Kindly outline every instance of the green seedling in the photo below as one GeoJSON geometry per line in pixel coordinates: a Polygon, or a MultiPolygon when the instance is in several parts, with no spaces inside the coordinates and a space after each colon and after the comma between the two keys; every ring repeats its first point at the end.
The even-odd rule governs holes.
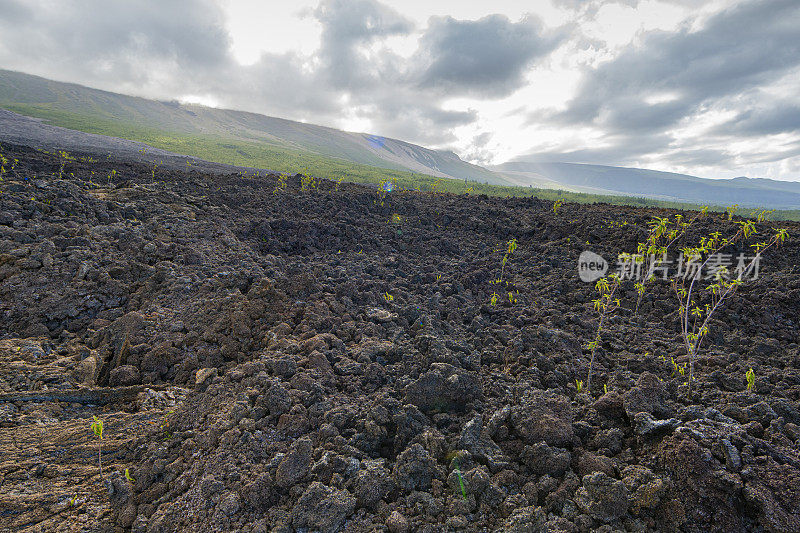
{"type": "Polygon", "coordinates": [[[595,287],[598,293],[598,298],[592,301],[595,310],[599,316],[598,328],[592,341],[585,344],[586,348],[590,349],[590,362],[586,382],[586,386],[587,390],[591,390],[591,380],[596,351],[601,339],[604,323],[620,306],[620,300],[614,297],[620,283],[619,275],[614,274],[598,279],[595,287]]]}
{"type": "Polygon", "coordinates": [[[502,262],[500,278],[500,281],[502,281],[504,273],[504,269],[511,255],[514,253],[518,246],[516,238],[512,238],[512,239],[508,241],[507,246],[506,252],[503,257],[502,262]]]}
{"type": "Polygon", "coordinates": [[[386,302],[391,302],[395,299],[394,298],[392,295],[387,292],[385,292],[384,295],[383,295],[386,302]]]}
{"type": "Polygon", "coordinates": [[[581,393],[583,389],[583,381],[581,380],[576,379],[575,381],[576,383],[576,387],[577,393],[581,393]]]}
{"type": "Polygon", "coordinates": [[[19,162],[18,158],[10,161],[0,153],[0,181],[4,181],[4,175],[10,172],[15,173],[14,170],[19,162]]]}
{"type": "Polygon", "coordinates": [[[558,209],[562,206],[563,202],[561,199],[559,199],[555,201],[553,205],[553,212],[556,213],[557,213],[558,209]]]}
{"type": "Polygon", "coordinates": [[[74,158],[67,152],[62,150],[57,152],[57,156],[58,154],[60,164],[58,178],[61,179],[63,175],[64,169],[67,161],[74,160],[74,158]]]}
{"type": "Polygon", "coordinates": [[[135,480],[132,476],[129,471],[129,468],[126,468],[125,471],[125,476],[127,480],[131,483],[134,483],[135,481],[135,480]]]}
{"type": "Polygon", "coordinates": [[[273,194],[277,194],[278,191],[282,191],[286,189],[287,183],[287,176],[282,174],[280,176],[279,174],[276,184],[276,186],[273,191],[273,194]]]}
{"type": "Polygon", "coordinates": [[[162,440],[168,440],[172,438],[173,434],[170,430],[169,416],[173,414],[175,410],[170,410],[165,414],[162,422],[159,427],[163,434],[162,440]]]}
{"type": "Polygon", "coordinates": [[[498,295],[495,291],[491,296],[490,303],[492,306],[496,306],[498,301],[498,295]]]}
{"type": "Polygon", "coordinates": [[[306,192],[310,191],[317,188],[318,184],[316,178],[305,173],[306,174],[302,174],[300,179],[301,183],[301,191],[306,192]]]}
{"type": "Polygon", "coordinates": [[[747,384],[747,390],[751,392],[753,391],[755,384],[755,374],[752,368],[751,368],[745,373],[747,384]]]}
{"type": "Polygon", "coordinates": [[[606,384],[603,385],[604,394],[607,394],[608,392],[608,385],[606,384]]]}
{"type": "Polygon", "coordinates": [[[454,459],[455,467],[455,471],[458,477],[459,481],[460,488],[463,499],[465,500],[467,499],[466,494],[465,486],[463,480],[463,478],[459,468],[457,459],[454,459]]]}
{"type": "Polygon", "coordinates": [[[94,434],[98,439],[98,460],[101,479],[103,477],[102,468],[102,450],[103,430],[104,428],[103,421],[98,418],[97,416],[93,416],[93,421],[90,427],[94,434]]]}

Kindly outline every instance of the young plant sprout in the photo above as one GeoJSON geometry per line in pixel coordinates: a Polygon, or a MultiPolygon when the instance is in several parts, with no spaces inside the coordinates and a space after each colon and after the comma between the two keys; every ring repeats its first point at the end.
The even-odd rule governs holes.
{"type": "Polygon", "coordinates": [[[463,480],[462,474],[461,474],[457,459],[454,459],[455,469],[455,471],[458,477],[462,496],[465,501],[467,499],[466,494],[465,486],[463,480]]]}
{"type": "Polygon", "coordinates": [[[752,368],[748,368],[750,369],[745,373],[747,384],[747,390],[751,392],[753,391],[755,384],[755,374],[752,368]]]}
{"type": "Polygon", "coordinates": [[[614,274],[598,279],[595,287],[598,293],[598,298],[593,301],[594,309],[599,315],[598,327],[596,331],[594,339],[585,345],[591,350],[589,367],[586,382],[586,389],[591,391],[591,379],[596,350],[600,342],[604,323],[606,319],[620,307],[620,300],[614,296],[620,284],[619,276],[614,274]]]}
{"type": "Polygon", "coordinates": [[[103,477],[102,468],[102,448],[103,432],[104,426],[102,421],[97,416],[93,416],[93,421],[90,427],[94,434],[98,439],[98,460],[101,479],[103,477]]]}
{"type": "Polygon", "coordinates": [[[62,150],[57,153],[60,163],[58,179],[62,179],[66,162],[69,160],[74,160],[74,158],[70,156],[68,152],[62,150]]]}
{"type": "Polygon", "coordinates": [[[276,184],[276,186],[273,191],[273,194],[277,194],[278,191],[282,191],[286,189],[287,183],[287,179],[286,175],[281,174],[280,176],[279,174],[276,184]]]}
{"type": "Polygon", "coordinates": [[[499,281],[503,281],[504,269],[510,257],[518,247],[516,239],[512,237],[512,239],[508,241],[505,255],[503,256],[500,276],[499,281]]]}
{"type": "Polygon", "coordinates": [[[301,174],[301,191],[306,192],[310,191],[313,189],[317,188],[317,180],[312,176],[307,173],[301,174]]]}
{"type": "Polygon", "coordinates": [[[3,181],[5,174],[9,172],[14,172],[15,168],[19,162],[17,158],[10,161],[0,153],[0,181],[3,181]]]}

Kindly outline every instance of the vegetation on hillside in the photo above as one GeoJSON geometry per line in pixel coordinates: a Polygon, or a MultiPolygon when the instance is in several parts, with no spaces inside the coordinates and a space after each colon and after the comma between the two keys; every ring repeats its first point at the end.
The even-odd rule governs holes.
{"type": "MultiPolygon", "coordinates": [[[[195,135],[152,129],[122,122],[113,118],[104,120],[56,109],[46,104],[15,104],[2,106],[14,112],[43,119],[54,125],[84,132],[112,136],[145,143],[157,148],[218,163],[265,169],[290,174],[302,173],[333,180],[377,185],[386,180],[393,180],[399,189],[509,197],[534,197],[554,201],[582,203],[606,203],[618,205],[643,206],[691,210],[699,210],[701,205],[634,197],[600,195],[553,189],[542,189],[530,187],[493,185],[476,181],[441,178],[413,172],[369,166],[302,150],[294,150],[281,145],[258,141],[249,141],[215,135],[195,135]]],[[[800,209],[771,212],[772,219],[800,220],[800,209]]],[[[749,216],[755,210],[747,208],[738,208],[734,214],[749,216]]],[[[722,206],[709,206],[711,211],[724,211],[730,208],[722,206]]]]}

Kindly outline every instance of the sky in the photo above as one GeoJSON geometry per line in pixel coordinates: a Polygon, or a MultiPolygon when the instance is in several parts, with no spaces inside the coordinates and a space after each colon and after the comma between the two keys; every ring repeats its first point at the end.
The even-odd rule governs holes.
{"type": "Polygon", "coordinates": [[[800,0],[475,0],[169,0],[158,2],[139,0],[0,0],[0,67],[126,94],[231,108],[390,137],[455,152],[470,162],[488,166],[509,161],[559,161],[639,167],[717,178],[744,176],[800,181],[800,0]]]}

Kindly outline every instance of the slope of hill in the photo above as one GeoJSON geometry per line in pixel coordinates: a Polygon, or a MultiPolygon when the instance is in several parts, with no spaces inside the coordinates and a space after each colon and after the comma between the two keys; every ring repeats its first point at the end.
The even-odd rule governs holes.
{"type": "Polygon", "coordinates": [[[286,172],[297,171],[303,167],[290,168],[285,159],[307,164],[298,154],[396,170],[424,173],[434,176],[500,184],[507,183],[503,178],[483,168],[463,161],[454,152],[433,150],[399,140],[363,133],[347,132],[327,127],[245,112],[158,101],[122,95],[6,70],[0,70],[0,106],[22,114],[42,118],[55,125],[85,131],[147,142],[161,148],[172,150],[175,139],[188,138],[194,146],[203,146],[202,153],[186,153],[213,159],[218,162],[245,166],[264,167],[286,172]]]}
{"type": "Polygon", "coordinates": [[[766,207],[780,209],[797,209],[800,205],[800,183],[742,177],[730,179],[709,179],[674,173],[633,168],[569,163],[545,162],[510,162],[490,168],[516,184],[565,189],[570,191],[598,194],[635,196],[680,202],[711,203],[718,205],[731,205],[736,204],[749,207],[766,207]]]}
{"type": "Polygon", "coordinates": [[[157,148],[220,163],[292,173],[307,171],[317,176],[352,181],[376,181],[404,173],[407,178],[414,179],[413,173],[443,178],[455,178],[476,183],[554,189],[598,195],[635,197],[669,202],[795,210],[800,209],[800,183],[748,178],[719,180],[651,170],[597,165],[550,162],[510,162],[488,169],[465,162],[452,152],[429,149],[399,140],[363,133],[346,132],[332,128],[250,113],[132,97],[0,69],[0,107],[25,115],[42,119],[55,126],[142,142],[157,148]]]}

